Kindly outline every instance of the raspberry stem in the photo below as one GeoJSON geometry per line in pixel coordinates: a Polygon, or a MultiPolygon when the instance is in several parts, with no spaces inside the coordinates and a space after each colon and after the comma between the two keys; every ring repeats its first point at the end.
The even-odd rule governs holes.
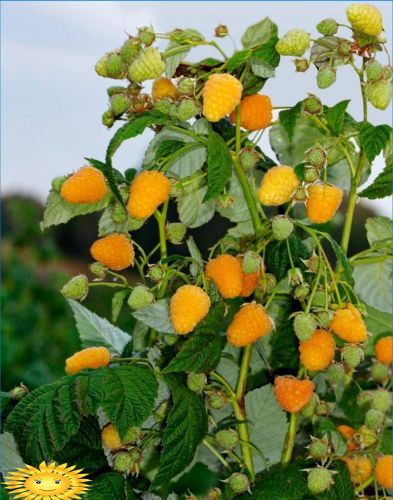
{"type": "Polygon", "coordinates": [[[289,426],[287,436],[285,443],[283,452],[281,462],[284,465],[290,462],[292,457],[292,454],[294,446],[296,434],[298,425],[299,415],[298,413],[291,413],[289,426]]]}

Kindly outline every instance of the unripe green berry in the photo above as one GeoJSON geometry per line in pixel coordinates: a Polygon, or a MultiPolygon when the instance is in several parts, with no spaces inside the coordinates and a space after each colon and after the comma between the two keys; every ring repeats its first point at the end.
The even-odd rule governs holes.
{"type": "Polygon", "coordinates": [[[75,276],[70,280],[62,287],[61,292],[64,297],[68,299],[79,300],[84,300],[88,294],[89,286],[89,282],[87,276],[81,274],[76,276],[75,276]]]}
{"type": "Polygon", "coordinates": [[[140,42],[144,44],[147,47],[153,44],[156,38],[155,34],[152,28],[146,27],[145,27],[139,30],[139,38],[140,42]]]}
{"type": "Polygon", "coordinates": [[[111,97],[110,104],[112,112],[116,115],[121,115],[130,107],[130,103],[126,97],[122,94],[116,94],[111,97]]]}
{"type": "Polygon", "coordinates": [[[273,291],[276,286],[277,282],[276,278],[273,274],[269,273],[264,273],[260,278],[258,284],[258,286],[256,292],[256,297],[258,296],[263,297],[264,295],[268,295],[273,292],[273,291]]]}
{"type": "Polygon", "coordinates": [[[354,436],[354,440],[357,445],[360,449],[364,449],[374,445],[378,441],[378,437],[376,431],[367,427],[366,425],[362,425],[354,436]]]}
{"type": "Polygon", "coordinates": [[[140,463],[142,459],[142,451],[138,448],[134,447],[129,450],[129,454],[130,454],[132,465],[135,465],[140,463]]]}
{"type": "Polygon", "coordinates": [[[385,419],[385,414],[380,411],[375,409],[371,409],[366,412],[365,417],[365,425],[371,429],[376,430],[378,430],[377,431],[381,429],[384,423],[385,419]]]}
{"type": "Polygon", "coordinates": [[[195,86],[194,80],[192,78],[184,77],[178,81],[177,86],[178,89],[181,94],[188,95],[192,95],[194,94],[195,86]]]}
{"type": "Polygon", "coordinates": [[[170,223],[168,224],[166,229],[167,239],[173,244],[178,245],[182,243],[186,234],[187,228],[184,224],[179,222],[180,223],[170,223]]]}
{"type": "Polygon", "coordinates": [[[326,163],[327,158],[327,154],[324,149],[318,146],[308,149],[305,153],[305,161],[311,165],[319,169],[324,167],[326,163]]]}
{"type": "Polygon", "coordinates": [[[114,54],[114,53],[109,55],[106,61],[105,69],[108,77],[116,79],[120,79],[124,78],[125,74],[125,66],[119,54],[114,54]]]}
{"type": "Polygon", "coordinates": [[[142,285],[137,285],[132,291],[127,301],[127,303],[131,309],[136,310],[141,309],[153,303],[154,299],[154,295],[149,289],[142,285]]]}
{"type": "Polygon", "coordinates": [[[302,408],[300,412],[303,417],[306,418],[311,418],[314,414],[316,406],[318,403],[318,397],[314,392],[309,402],[302,408]]]}
{"type": "Polygon", "coordinates": [[[370,373],[373,380],[377,382],[383,382],[388,379],[390,375],[390,371],[389,367],[383,364],[378,361],[375,361],[371,367],[370,373]]]}
{"type": "Polygon", "coordinates": [[[326,377],[330,384],[334,386],[338,386],[344,383],[346,375],[345,372],[344,368],[342,364],[335,363],[335,364],[330,365],[327,369],[325,373],[326,377]]]}
{"type": "Polygon", "coordinates": [[[133,426],[135,427],[130,427],[127,431],[122,441],[125,444],[134,444],[141,440],[143,437],[143,433],[140,427],[137,427],[133,426]]]}
{"type": "Polygon", "coordinates": [[[309,113],[307,114],[317,115],[321,114],[323,111],[323,106],[319,98],[313,94],[309,94],[307,98],[303,101],[303,108],[304,112],[309,113]]]}
{"type": "Polygon", "coordinates": [[[238,435],[236,431],[232,429],[225,429],[218,431],[215,436],[215,439],[218,445],[227,450],[231,450],[235,448],[239,441],[239,439],[238,435]]]}
{"type": "Polygon", "coordinates": [[[327,328],[331,323],[333,319],[334,313],[331,309],[327,310],[320,311],[316,313],[318,318],[319,323],[322,328],[327,328]]]}
{"type": "Polygon", "coordinates": [[[310,287],[307,283],[303,283],[299,285],[294,289],[294,298],[300,301],[301,301],[305,300],[308,296],[310,292],[310,287]]]}
{"type": "Polygon", "coordinates": [[[364,358],[364,351],[360,346],[354,345],[347,345],[343,347],[342,352],[342,357],[345,362],[348,366],[352,368],[356,368],[364,358]]]}
{"type": "Polygon", "coordinates": [[[107,93],[109,97],[120,94],[123,94],[127,92],[127,88],[122,86],[112,86],[108,88],[107,89],[107,93]]]}
{"type": "Polygon", "coordinates": [[[260,158],[259,154],[255,149],[249,148],[245,148],[243,149],[242,149],[239,156],[240,160],[241,163],[244,169],[249,170],[253,168],[259,162],[260,158]]]}
{"type": "Polygon", "coordinates": [[[351,45],[349,41],[345,39],[339,39],[338,44],[338,52],[340,56],[346,58],[351,55],[351,45]]]}
{"type": "Polygon", "coordinates": [[[373,394],[371,404],[371,408],[378,410],[384,413],[390,412],[392,405],[392,393],[384,389],[377,389],[373,394]]]}
{"type": "Polygon", "coordinates": [[[330,402],[325,401],[321,401],[316,405],[315,410],[315,414],[319,416],[328,416],[335,407],[335,404],[330,402]]]}
{"type": "Polygon", "coordinates": [[[22,383],[20,385],[15,387],[9,391],[9,394],[12,399],[16,401],[19,401],[29,393],[29,391],[27,387],[22,383]]]}
{"type": "Polygon", "coordinates": [[[107,274],[108,268],[102,264],[98,262],[95,262],[90,265],[90,271],[95,275],[98,280],[103,280],[107,274]]]}
{"type": "Polygon", "coordinates": [[[310,43],[310,37],[308,33],[301,29],[292,29],[286,33],[283,37],[279,39],[275,46],[276,50],[280,55],[287,56],[294,56],[301,57],[308,50],[310,43]]]}
{"type": "Polygon", "coordinates": [[[239,472],[235,472],[230,476],[228,480],[228,484],[231,490],[236,494],[237,494],[243,493],[249,490],[250,486],[248,477],[244,474],[239,472]]]}
{"type": "Polygon", "coordinates": [[[187,385],[190,390],[194,392],[199,393],[204,389],[207,383],[207,379],[205,374],[204,373],[200,373],[190,372],[187,376],[187,385]]]}
{"type": "Polygon", "coordinates": [[[307,341],[315,330],[317,326],[317,323],[315,318],[311,313],[301,312],[295,315],[294,322],[294,330],[296,335],[300,341],[307,341]]]}
{"type": "Polygon", "coordinates": [[[118,451],[120,452],[116,453],[113,459],[113,469],[119,472],[124,473],[128,472],[132,465],[132,460],[130,454],[126,451],[118,451]]]}
{"type": "Polygon", "coordinates": [[[325,36],[332,36],[336,34],[338,30],[338,24],[335,20],[331,18],[327,18],[318,23],[317,28],[318,32],[325,36]]]}
{"type": "Polygon", "coordinates": [[[322,308],[326,306],[326,302],[327,298],[324,290],[317,290],[314,295],[312,302],[312,306],[315,307],[320,307],[322,308]]]}
{"type": "Polygon", "coordinates": [[[382,75],[382,66],[378,61],[374,60],[370,61],[369,61],[366,67],[366,73],[368,81],[376,81],[380,79],[382,75]]]}
{"type": "Polygon", "coordinates": [[[317,460],[321,460],[321,461],[326,459],[329,453],[329,446],[327,442],[322,440],[316,439],[314,439],[311,443],[309,447],[309,452],[310,456],[317,460]]]}
{"type": "Polygon", "coordinates": [[[392,84],[391,80],[380,80],[378,81],[369,83],[366,87],[366,94],[368,99],[374,107],[380,110],[385,110],[389,105],[391,101],[392,97],[392,84]]]}
{"type": "Polygon", "coordinates": [[[249,250],[244,254],[242,262],[242,268],[244,273],[248,274],[252,274],[257,272],[260,270],[262,261],[260,255],[253,251],[249,250]]]}
{"type": "Polygon", "coordinates": [[[153,105],[156,110],[164,114],[169,115],[170,113],[172,104],[170,100],[168,99],[163,99],[161,100],[155,101],[154,105],[153,105]]]}
{"type": "Polygon", "coordinates": [[[60,192],[62,186],[65,181],[67,180],[68,176],[58,176],[52,180],[51,185],[52,189],[57,192],[60,192]]]}
{"type": "Polygon", "coordinates": [[[310,166],[304,169],[303,177],[305,182],[310,184],[315,182],[316,181],[320,178],[320,174],[318,169],[316,167],[310,166]]]}
{"type": "Polygon", "coordinates": [[[108,75],[106,69],[106,65],[108,57],[108,54],[106,54],[96,63],[95,68],[96,73],[100,76],[104,77],[108,77],[108,75]]]}
{"type": "Polygon", "coordinates": [[[301,186],[297,188],[292,196],[292,200],[298,202],[302,202],[306,200],[307,198],[307,193],[305,187],[301,186]]]}
{"type": "Polygon", "coordinates": [[[163,279],[164,275],[164,271],[161,265],[159,264],[154,264],[149,267],[147,274],[147,277],[153,281],[155,282],[159,282],[163,279]]]}
{"type": "Polygon", "coordinates": [[[211,409],[219,410],[223,408],[228,404],[228,400],[226,394],[221,391],[217,390],[215,391],[209,392],[208,397],[208,403],[211,409]]]}
{"type": "Polygon", "coordinates": [[[373,393],[370,391],[362,391],[358,393],[357,396],[356,400],[359,407],[364,407],[368,406],[371,402],[372,401],[373,393]]]}
{"type": "MultiPolygon", "coordinates": [[[[199,105],[192,99],[184,99],[178,104],[173,104],[173,116],[181,121],[187,121],[197,115],[200,111],[199,105]]],[[[172,108],[171,111],[172,114],[172,108]]]]}
{"type": "Polygon", "coordinates": [[[320,89],[325,89],[333,85],[336,79],[336,70],[328,67],[324,67],[319,69],[317,76],[317,84],[320,89]]]}
{"type": "Polygon", "coordinates": [[[306,72],[309,68],[310,65],[308,60],[303,58],[298,58],[293,61],[295,65],[296,72],[306,72]]]}
{"type": "Polygon", "coordinates": [[[140,41],[136,38],[132,37],[125,41],[120,50],[120,57],[123,62],[127,64],[131,64],[135,60],[139,54],[141,48],[140,41]]]}
{"type": "Polygon", "coordinates": [[[307,481],[308,488],[311,494],[316,495],[322,493],[328,489],[334,482],[331,471],[327,469],[322,467],[317,468],[313,469],[309,472],[308,476],[307,481]]]}
{"type": "Polygon", "coordinates": [[[115,117],[112,111],[113,110],[109,110],[105,112],[104,112],[102,116],[102,122],[106,127],[110,128],[113,126],[115,119],[115,117]]]}
{"type": "Polygon", "coordinates": [[[314,254],[307,260],[303,262],[307,265],[307,269],[313,273],[318,273],[319,270],[321,265],[321,258],[318,256],[314,254]]]}
{"type": "Polygon", "coordinates": [[[287,217],[283,215],[279,215],[272,218],[272,229],[273,235],[275,239],[280,241],[286,239],[290,236],[293,231],[294,227],[293,222],[287,217]]]}

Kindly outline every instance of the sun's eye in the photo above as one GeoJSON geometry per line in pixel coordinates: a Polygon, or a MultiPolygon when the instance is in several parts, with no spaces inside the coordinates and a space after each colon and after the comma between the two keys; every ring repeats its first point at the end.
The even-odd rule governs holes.
{"type": "Polygon", "coordinates": [[[54,482],[56,485],[61,484],[61,480],[55,480],[54,482]]]}
{"type": "Polygon", "coordinates": [[[42,481],[40,480],[35,480],[35,484],[39,484],[38,485],[42,483],[42,481]]]}

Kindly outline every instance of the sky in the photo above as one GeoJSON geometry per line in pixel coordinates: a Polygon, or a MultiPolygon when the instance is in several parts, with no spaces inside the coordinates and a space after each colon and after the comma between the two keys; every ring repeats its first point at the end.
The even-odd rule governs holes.
{"type": "MultiPolygon", "coordinates": [[[[111,85],[111,81],[97,76],[94,70],[95,62],[106,52],[122,45],[127,33],[135,33],[138,27],[152,24],[157,32],[167,32],[177,27],[198,29],[208,38],[213,38],[214,28],[220,23],[226,24],[239,50],[241,34],[250,25],[267,16],[278,24],[280,35],[293,28],[302,28],[316,36],[316,24],[323,18],[332,17],[342,23],[346,23],[345,10],[349,2],[336,1],[324,2],[286,2],[282,1],[250,2],[184,2],[48,1],[1,1],[1,177],[3,194],[22,193],[44,200],[50,188],[51,178],[71,172],[84,165],[84,157],[104,158],[106,146],[115,130],[106,129],[101,123],[101,115],[107,108],[106,88],[111,85]]],[[[274,78],[268,81],[262,92],[270,96],[275,107],[293,105],[310,91],[319,95],[325,104],[332,105],[343,99],[352,98],[348,111],[359,120],[361,107],[360,94],[355,73],[348,67],[339,68],[336,85],[322,91],[316,86],[315,69],[310,69],[306,74],[295,73],[291,58],[283,58],[274,78]]],[[[148,133],[129,142],[115,157],[114,165],[121,170],[140,166],[143,153],[152,135],[148,133]]],[[[382,11],[390,53],[392,34],[392,5],[390,1],[372,3],[382,11]]],[[[382,112],[370,107],[369,122],[374,123],[391,123],[391,107],[382,112]]],[[[391,215],[391,198],[371,202],[380,214],[391,215]]],[[[190,58],[197,60],[208,55],[215,56],[214,49],[199,48],[190,53],[190,58]]],[[[372,181],[383,167],[383,161],[378,158],[368,183],[372,181]]],[[[229,54],[234,50],[233,41],[229,38],[219,41],[229,54]]],[[[270,149],[266,138],[260,144],[268,155],[270,149]]]]}

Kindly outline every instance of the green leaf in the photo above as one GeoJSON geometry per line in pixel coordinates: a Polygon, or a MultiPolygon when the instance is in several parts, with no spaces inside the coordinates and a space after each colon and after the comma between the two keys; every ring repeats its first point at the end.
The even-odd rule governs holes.
{"type": "Polygon", "coordinates": [[[204,201],[214,199],[219,195],[220,195],[230,178],[232,170],[232,159],[227,145],[222,137],[211,129],[208,136],[207,150],[208,160],[208,189],[205,196],[204,201]]]}
{"type": "Polygon", "coordinates": [[[149,327],[154,329],[162,333],[175,333],[170,319],[169,308],[169,303],[167,299],[162,299],[150,305],[136,311],[132,313],[133,317],[138,320],[142,323],[149,327]]]}
{"type": "Polygon", "coordinates": [[[43,218],[43,220],[40,225],[42,231],[52,226],[62,224],[67,222],[73,218],[80,215],[84,215],[99,211],[106,207],[109,203],[110,199],[110,195],[106,195],[103,199],[95,203],[75,204],[67,202],[62,198],[58,192],[52,189],[49,193],[47,200],[43,218]]]}
{"type": "Polygon", "coordinates": [[[389,140],[391,136],[392,128],[388,125],[382,125],[374,126],[367,122],[361,124],[359,134],[360,144],[364,149],[366,156],[371,163],[375,158],[383,149],[386,144],[389,140]]]}
{"type": "Polygon", "coordinates": [[[226,67],[226,70],[230,73],[241,65],[245,63],[252,53],[252,51],[247,49],[237,51],[228,59],[226,67]]]}
{"type": "Polygon", "coordinates": [[[372,246],[377,243],[386,243],[390,250],[391,247],[392,233],[392,221],[389,217],[383,216],[378,216],[374,217],[367,218],[365,225],[367,234],[367,239],[370,246],[372,246]]]}
{"type": "Polygon", "coordinates": [[[233,222],[241,222],[246,221],[250,218],[250,214],[243,190],[237,175],[233,169],[229,183],[227,189],[227,193],[230,199],[230,203],[226,206],[219,206],[217,210],[221,216],[226,218],[233,222]]]}
{"type": "Polygon", "coordinates": [[[120,291],[115,293],[112,298],[112,302],[111,306],[112,312],[112,321],[114,324],[117,320],[122,309],[125,298],[129,295],[129,291],[127,290],[122,290],[120,291]]]}
{"type": "Polygon", "coordinates": [[[359,265],[355,267],[353,274],[355,282],[355,290],[356,292],[362,300],[380,311],[389,313],[392,308],[392,258],[379,262],[359,265]]]}
{"type": "Polygon", "coordinates": [[[170,140],[166,140],[162,141],[158,147],[155,152],[155,158],[158,159],[162,157],[165,157],[172,153],[176,152],[179,149],[184,146],[184,142],[179,140],[174,140],[168,139],[170,140]]]}
{"type": "Polygon", "coordinates": [[[368,332],[372,334],[368,339],[366,343],[365,352],[366,355],[374,355],[374,345],[378,339],[386,334],[392,335],[393,318],[391,313],[384,312],[380,311],[369,305],[365,303],[367,314],[364,319],[368,332]]]}
{"type": "Polygon", "coordinates": [[[348,259],[340,246],[335,239],[331,237],[329,233],[321,233],[324,238],[328,240],[335,254],[338,263],[340,264],[343,271],[343,277],[351,287],[354,285],[354,281],[350,264],[348,259]]]}
{"type": "Polygon", "coordinates": [[[130,500],[136,498],[126,480],[122,474],[117,472],[108,472],[97,477],[92,481],[90,490],[83,496],[84,500],[130,500]]]}
{"type": "Polygon", "coordinates": [[[259,472],[280,461],[281,454],[284,444],[288,426],[286,414],[278,404],[274,395],[273,386],[269,384],[254,390],[247,393],[245,399],[246,412],[249,423],[249,429],[251,442],[258,448],[262,455],[254,454],[254,461],[255,471],[259,472]]]}
{"type": "Polygon", "coordinates": [[[103,212],[99,220],[98,225],[98,232],[99,238],[115,232],[118,233],[125,233],[130,231],[134,231],[143,226],[144,220],[139,220],[133,219],[127,214],[124,222],[114,222],[112,217],[114,208],[113,205],[109,205],[103,212]]]}
{"type": "Polygon", "coordinates": [[[168,171],[180,179],[182,179],[190,176],[200,169],[206,161],[207,155],[206,147],[197,141],[196,141],[191,143],[186,144],[180,149],[176,153],[171,160],[166,163],[166,167],[169,167],[168,171]]]}
{"type": "Polygon", "coordinates": [[[276,35],[271,37],[269,41],[253,52],[250,61],[251,67],[254,74],[265,79],[270,78],[275,76],[275,69],[278,65],[280,60],[280,56],[276,50],[275,46],[279,38],[276,35]]]}
{"type": "Polygon", "coordinates": [[[289,141],[292,141],[295,127],[297,119],[301,111],[302,107],[302,102],[298,102],[296,105],[289,109],[280,111],[279,115],[279,119],[280,123],[286,132],[288,136],[289,141]]]}
{"type": "Polygon", "coordinates": [[[190,255],[193,260],[192,264],[190,265],[190,269],[191,275],[195,278],[197,278],[199,274],[203,271],[203,259],[201,254],[192,236],[187,239],[187,245],[190,255]]]}
{"type": "Polygon", "coordinates": [[[165,380],[172,394],[173,403],[173,407],[169,414],[166,427],[163,434],[163,449],[160,456],[160,463],[158,471],[152,483],[152,489],[155,489],[162,485],[166,484],[192,461],[197,447],[201,442],[205,436],[208,430],[206,410],[202,401],[199,397],[182,385],[178,378],[173,375],[167,375],[165,380]]]}
{"type": "Polygon", "coordinates": [[[270,338],[270,343],[271,351],[269,359],[271,365],[273,369],[285,368],[286,370],[291,369],[296,371],[299,365],[298,350],[298,341],[293,329],[293,322],[288,320],[291,313],[295,310],[293,302],[285,299],[280,299],[272,302],[268,309],[269,315],[273,318],[275,325],[275,329],[270,338]]]}
{"type": "Polygon", "coordinates": [[[331,107],[324,106],[324,112],[328,127],[332,134],[332,135],[336,136],[340,135],[343,129],[344,125],[346,110],[349,104],[350,100],[344,100],[331,107]]]}
{"type": "Polygon", "coordinates": [[[393,181],[392,166],[391,162],[386,165],[382,172],[376,177],[372,184],[359,193],[360,197],[371,199],[378,199],[387,197],[392,195],[392,185],[393,181]]]}
{"type": "Polygon", "coordinates": [[[195,185],[195,189],[187,189],[187,191],[177,198],[179,218],[181,222],[190,228],[196,228],[205,224],[211,220],[215,211],[215,200],[213,199],[206,201],[207,186],[197,187],[197,183],[193,183],[193,188],[195,185]]]}
{"type": "Polygon", "coordinates": [[[291,267],[290,259],[288,251],[288,244],[294,265],[296,266],[301,264],[301,259],[307,259],[309,255],[309,251],[300,238],[295,235],[291,235],[287,240],[274,242],[269,244],[266,249],[266,263],[268,270],[274,274],[279,281],[285,277],[288,269],[291,267]]]}
{"type": "Polygon", "coordinates": [[[120,356],[124,348],[131,338],[129,335],[110,323],[107,319],[100,317],[86,308],[78,302],[73,300],[67,300],[73,312],[77,327],[83,347],[104,346],[113,354],[120,356]]]}
{"type": "Polygon", "coordinates": [[[390,428],[385,428],[382,434],[379,446],[379,451],[385,455],[391,455],[392,453],[392,429],[390,428]]]}
{"type": "Polygon", "coordinates": [[[165,73],[167,78],[172,78],[175,73],[177,68],[181,62],[187,55],[190,50],[190,46],[180,43],[174,41],[170,41],[163,55],[165,61],[166,69],[165,73]],[[173,52],[170,56],[170,51],[173,52]],[[179,52],[176,52],[178,48],[179,52]],[[182,51],[182,46],[184,48],[182,51]]]}
{"type": "Polygon", "coordinates": [[[254,48],[260,45],[266,44],[271,38],[277,34],[277,26],[267,17],[261,21],[255,24],[248,27],[241,39],[242,43],[245,48],[254,48]]]}
{"type": "Polygon", "coordinates": [[[248,220],[240,222],[235,226],[229,229],[227,233],[230,237],[237,238],[248,238],[253,236],[254,234],[254,230],[253,225],[251,219],[248,219],[248,220]]]}
{"type": "Polygon", "coordinates": [[[2,451],[0,458],[0,471],[3,473],[10,470],[14,470],[18,468],[24,468],[24,463],[22,459],[19,454],[15,440],[12,434],[8,432],[0,434],[0,447],[2,451]]]}

